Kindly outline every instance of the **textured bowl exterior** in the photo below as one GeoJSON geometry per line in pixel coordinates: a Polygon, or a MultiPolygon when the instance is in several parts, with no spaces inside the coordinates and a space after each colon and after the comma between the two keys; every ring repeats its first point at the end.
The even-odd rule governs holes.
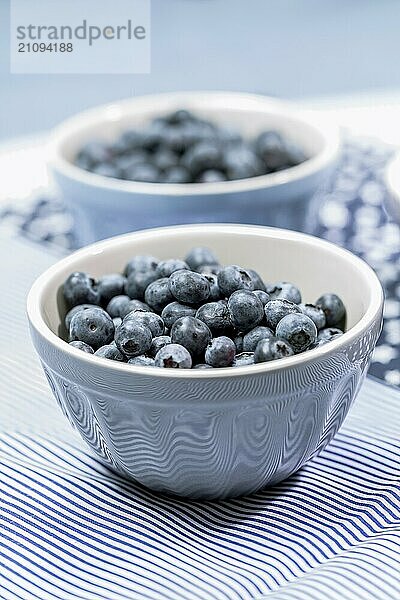
{"type": "Polygon", "coordinates": [[[108,237],[153,227],[197,223],[242,223],[283,227],[297,231],[310,232],[309,224],[311,220],[310,209],[314,206],[311,201],[314,193],[332,172],[335,165],[331,165],[327,168],[293,184],[286,184],[275,188],[252,190],[226,194],[192,194],[188,193],[184,196],[173,196],[167,197],[155,194],[125,193],[118,190],[97,188],[69,179],[54,171],[53,176],[71,213],[77,226],[75,232],[75,244],[80,247],[108,237]]]}
{"type": "Polygon", "coordinates": [[[32,338],[55,398],[69,420],[96,454],[111,468],[154,490],[193,498],[214,499],[248,494],[288,477],[324,448],[339,429],[364,379],[371,356],[381,329],[381,314],[372,325],[348,345],[305,363],[273,371],[219,378],[184,379],[177,377],[166,378],[155,375],[122,373],[105,378],[102,361],[91,361],[90,367],[50,344],[35,328],[31,327],[32,338]]]}
{"type": "Polygon", "coordinates": [[[128,195],[119,191],[98,189],[72,181],[58,174],[53,175],[59,186],[76,223],[75,240],[77,247],[81,247],[103,238],[154,227],[195,223],[242,223],[283,227],[297,231],[310,232],[308,225],[312,218],[310,214],[313,193],[333,170],[333,166],[299,182],[295,186],[289,184],[272,189],[265,189],[220,195],[206,194],[188,194],[182,197],[169,197],[136,193],[128,195]],[[96,203],[96,211],[92,210],[96,203]]]}

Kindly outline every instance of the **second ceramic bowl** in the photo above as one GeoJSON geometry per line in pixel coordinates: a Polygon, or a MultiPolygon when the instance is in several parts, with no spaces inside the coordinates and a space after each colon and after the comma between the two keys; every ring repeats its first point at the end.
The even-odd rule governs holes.
{"type": "Polygon", "coordinates": [[[51,137],[49,160],[50,170],[65,202],[74,215],[79,246],[110,236],[139,229],[163,225],[198,222],[225,222],[262,224],[284,227],[301,231],[306,229],[309,201],[313,193],[334,168],[338,154],[339,136],[336,128],[315,115],[298,112],[290,103],[263,96],[229,92],[185,92],[139,97],[88,110],[66,121],[56,128],[51,137]],[[253,137],[267,129],[276,129],[289,140],[299,145],[309,158],[300,165],[275,173],[242,180],[201,184],[172,184],[142,183],[106,177],[83,170],[73,164],[74,156],[85,143],[95,140],[111,141],[128,128],[142,127],[154,118],[184,106],[199,116],[238,130],[246,137],[253,137]]]}
{"type": "Polygon", "coordinates": [[[246,494],[286,478],[323,449],[341,425],[362,383],[381,327],[383,298],[381,286],[374,272],[362,261],[348,252],[316,238],[279,229],[230,225],[198,225],[156,229],[117,237],[82,249],[54,265],[35,282],[28,297],[28,313],[33,341],[54,394],[68,418],[97,455],[113,469],[155,490],[197,498],[219,498],[246,494]],[[319,348],[277,361],[234,368],[195,370],[162,369],[154,367],[140,367],[95,357],[74,348],[57,336],[65,314],[61,286],[70,272],[84,270],[97,277],[108,272],[121,271],[125,263],[135,254],[157,254],[161,259],[182,256],[194,245],[207,245],[215,251],[223,264],[252,265],[266,281],[288,280],[300,286],[306,300],[312,301],[328,290],[338,293],[347,306],[348,329],[343,336],[319,348]]]}

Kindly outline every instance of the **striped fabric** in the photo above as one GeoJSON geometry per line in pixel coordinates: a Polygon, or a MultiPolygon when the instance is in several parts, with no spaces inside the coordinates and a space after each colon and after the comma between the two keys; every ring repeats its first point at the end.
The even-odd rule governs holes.
{"type": "Polygon", "coordinates": [[[0,427],[0,594],[1,600],[145,600],[383,600],[400,598],[400,392],[372,380],[367,381],[340,433],[324,452],[288,481],[251,497],[216,503],[189,502],[158,496],[112,473],[92,456],[63,417],[52,398],[30,344],[23,314],[26,291],[34,277],[56,258],[20,241],[0,242],[1,267],[0,324],[0,389],[2,404],[0,427]]]}

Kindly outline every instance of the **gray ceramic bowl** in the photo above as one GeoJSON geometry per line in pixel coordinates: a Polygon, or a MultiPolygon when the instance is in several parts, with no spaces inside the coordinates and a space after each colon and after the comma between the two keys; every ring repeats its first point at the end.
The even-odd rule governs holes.
{"type": "Polygon", "coordinates": [[[230,92],[181,92],[139,97],[95,108],[81,113],[59,125],[52,133],[49,151],[49,165],[51,174],[64,200],[77,222],[78,246],[114,235],[154,226],[199,222],[243,222],[284,227],[301,231],[307,228],[309,201],[316,189],[328,176],[335,166],[339,149],[338,129],[315,113],[297,110],[292,104],[269,97],[230,92]],[[83,170],[72,163],[75,155],[84,144],[95,139],[111,141],[129,127],[142,127],[155,117],[165,114],[183,106],[205,118],[239,130],[245,137],[254,137],[263,130],[271,128],[278,130],[288,139],[303,148],[309,159],[297,166],[275,173],[252,178],[233,181],[201,184],[162,184],[133,182],[106,177],[83,170]]]}
{"type": "Polygon", "coordinates": [[[230,225],[197,225],[155,229],[117,237],[82,249],[56,264],[37,279],[30,292],[27,303],[32,339],[53,392],[67,417],[98,456],[113,469],[155,490],[196,498],[222,498],[250,493],[288,477],[324,448],[339,428],[362,383],[381,328],[383,296],[381,286],[374,272],[362,261],[348,252],[324,241],[302,234],[272,228],[230,225]],[[59,289],[66,277],[74,270],[88,271],[95,276],[121,269],[133,254],[152,253],[162,258],[183,256],[192,245],[206,245],[215,250],[222,263],[255,267],[267,281],[288,280],[299,285],[306,300],[315,300],[322,292],[333,291],[343,298],[348,310],[348,330],[343,336],[320,348],[274,362],[236,368],[182,371],[132,366],[91,356],[73,348],[56,335],[65,312],[59,289]]]}

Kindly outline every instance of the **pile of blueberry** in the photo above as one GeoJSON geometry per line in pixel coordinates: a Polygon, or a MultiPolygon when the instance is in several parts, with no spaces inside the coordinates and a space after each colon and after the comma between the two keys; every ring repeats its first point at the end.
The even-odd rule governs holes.
{"type": "Polygon", "coordinates": [[[163,117],[155,118],[145,129],[125,131],[114,143],[92,141],[82,148],[75,158],[75,164],[86,170],[105,176],[134,181],[156,183],[206,183],[249,178],[282,170],[299,164],[307,159],[301,149],[286,140],[276,131],[270,130],[262,132],[255,140],[247,141],[237,132],[226,128],[220,127],[209,121],[201,119],[186,110],[181,109],[163,117]]]}
{"type": "Polygon", "coordinates": [[[212,251],[203,247],[195,247],[183,259],[160,260],[148,255],[136,256],[127,263],[123,274],[106,274],[97,281],[84,272],[74,272],[66,280],[62,288],[69,311],[64,318],[70,345],[90,354],[135,365],[169,368],[202,369],[217,367],[235,367],[279,359],[315,348],[343,335],[346,316],[345,306],[339,297],[332,293],[324,294],[313,304],[303,304],[299,289],[291,283],[281,282],[271,285],[264,283],[256,271],[234,265],[221,266],[212,251]]]}

